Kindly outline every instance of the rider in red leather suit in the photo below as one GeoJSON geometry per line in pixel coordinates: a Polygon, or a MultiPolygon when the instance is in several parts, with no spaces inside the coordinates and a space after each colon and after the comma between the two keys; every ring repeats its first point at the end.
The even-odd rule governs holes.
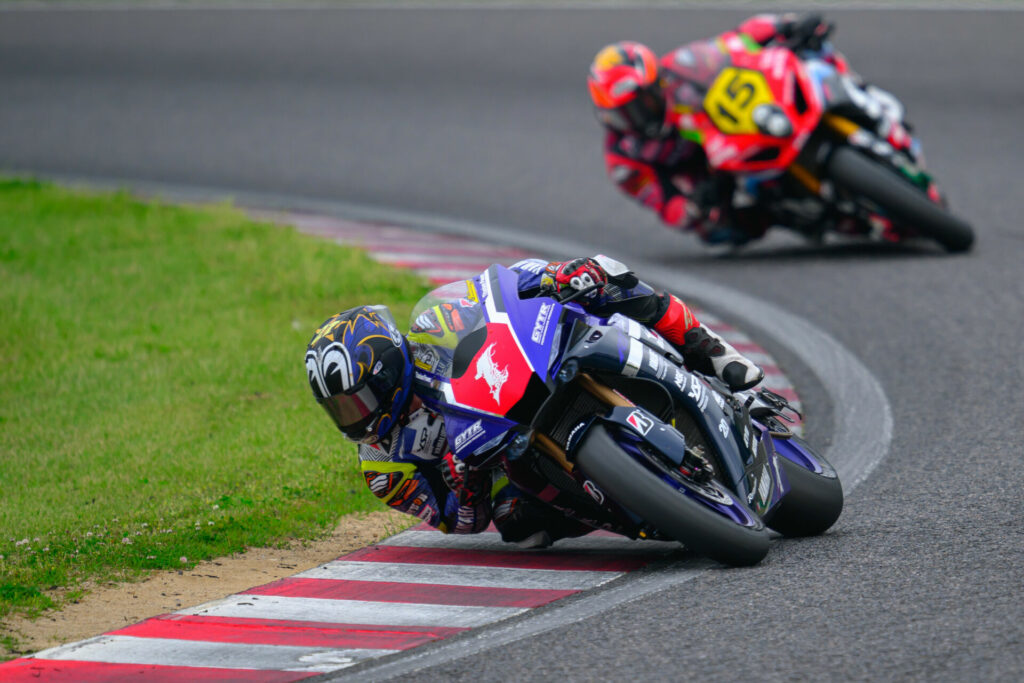
{"type": "Polygon", "coordinates": [[[700,106],[709,81],[718,71],[707,67],[723,53],[719,46],[737,40],[754,47],[780,43],[795,49],[811,51],[835,65],[843,73],[849,72],[845,59],[824,40],[832,28],[815,15],[803,17],[764,14],[745,20],[737,29],[706,40],[690,43],[670,52],[659,60],[650,49],[639,43],[625,41],[608,45],[597,54],[590,68],[588,85],[598,118],[607,129],[604,146],[607,173],[620,190],[653,211],[670,227],[695,233],[710,244],[740,244],[763,235],[769,226],[766,217],[754,208],[734,201],[734,183],[730,176],[711,172],[702,146],[688,138],[687,110],[700,106]]]}

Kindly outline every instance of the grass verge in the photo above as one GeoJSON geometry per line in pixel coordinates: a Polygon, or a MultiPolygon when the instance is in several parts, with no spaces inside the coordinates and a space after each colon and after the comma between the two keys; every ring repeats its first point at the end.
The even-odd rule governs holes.
{"type": "Polygon", "coordinates": [[[362,482],[352,446],[345,444],[310,396],[302,360],[306,344],[316,326],[334,312],[362,303],[387,302],[401,322],[426,288],[416,277],[372,263],[364,254],[249,219],[229,206],[195,209],[136,200],[126,194],[85,194],[26,180],[0,179],[0,462],[0,619],[13,612],[30,616],[71,598],[82,581],[132,577],[148,569],[192,567],[197,561],[297,537],[316,537],[346,513],[380,508],[362,482]]]}

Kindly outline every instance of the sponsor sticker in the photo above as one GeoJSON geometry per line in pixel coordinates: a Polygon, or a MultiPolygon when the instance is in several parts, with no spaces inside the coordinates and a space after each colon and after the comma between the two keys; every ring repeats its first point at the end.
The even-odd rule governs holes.
{"type": "Polygon", "coordinates": [[[599,504],[603,505],[605,501],[605,497],[602,491],[590,480],[586,480],[583,485],[583,489],[599,504]]]}
{"type": "Polygon", "coordinates": [[[648,358],[650,367],[652,374],[657,375],[661,367],[662,362],[660,356],[652,349],[648,349],[648,358]]]}
{"type": "Polygon", "coordinates": [[[477,438],[484,434],[484,430],[481,423],[481,420],[477,420],[468,428],[456,436],[454,443],[455,450],[460,450],[477,438]]]}
{"type": "Polygon", "coordinates": [[[762,502],[767,502],[770,491],[771,481],[767,465],[765,465],[762,470],[760,480],[758,487],[758,493],[762,502]]]}
{"type": "Polygon", "coordinates": [[[530,340],[538,344],[542,343],[550,324],[551,314],[554,305],[551,303],[542,303],[535,320],[530,340]]]}
{"type": "Polygon", "coordinates": [[[644,346],[639,342],[630,338],[628,350],[628,354],[622,372],[626,376],[635,376],[639,370],[643,359],[643,354],[644,346]]]}
{"type": "Polygon", "coordinates": [[[466,506],[461,506],[457,509],[456,518],[456,525],[455,527],[456,533],[469,531],[474,528],[476,521],[476,512],[474,508],[466,506]]]}
{"type": "Polygon", "coordinates": [[[435,457],[440,457],[444,453],[447,442],[447,439],[443,423],[431,445],[431,454],[435,457]]]}
{"type": "Polygon", "coordinates": [[[627,422],[640,434],[644,436],[649,432],[654,425],[654,421],[639,410],[634,410],[627,418],[627,422]]]}
{"type": "Polygon", "coordinates": [[[687,395],[696,402],[701,413],[706,409],[709,399],[707,392],[702,382],[695,376],[691,375],[690,382],[690,389],[687,395]]]}
{"type": "Polygon", "coordinates": [[[419,344],[414,347],[414,362],[416,366],[423,370],[430,372],[434,371],[439,362],[439,357],[435,349],[427,345],[419,344]]]}
{"type": "Polygon", "coordinates": [[[584,422],[581,422],[572,429],[569,434],[566,440],[566,443],[572,445],[575,435],[588,423],[584,422]]]}

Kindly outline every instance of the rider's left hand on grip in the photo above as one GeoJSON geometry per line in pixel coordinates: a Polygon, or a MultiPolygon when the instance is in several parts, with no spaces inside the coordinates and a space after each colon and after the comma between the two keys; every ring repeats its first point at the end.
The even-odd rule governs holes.
{"type": "Polygon", "coordinates": [[[591,258],[578,258],[564,263],[559,266],[555,274],[555,286],[560,294],[569,288],[571,294],[586,292],[600,292],[608,280],[608,275],[599,263],[591,258]]]}

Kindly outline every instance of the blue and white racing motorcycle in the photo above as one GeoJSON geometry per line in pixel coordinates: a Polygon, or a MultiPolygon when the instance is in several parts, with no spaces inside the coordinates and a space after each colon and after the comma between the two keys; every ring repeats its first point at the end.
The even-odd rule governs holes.
{"type": "Polygon", "coordinates": [[[687,372],[677,351],[656,333],[621,315],[605,319],[587,314],[578,304],[544,297],[519,299],[516,274],[496,264],[474,279],[443,286],[427,295],[413,311],[413,320],[446,320],[432,335],[415,326],[417,390],[429,407],[443,414],[452,450],[473,469],[503,468],[510,480],[523,490],[591,526],[635,538],[677,540],[695,552],[729,565],[754,565],[768,553],[769,527],[787,536],[819,535],[837,521],[844,498],[837,474],[827,461],[785,426],[792,408],[783,398],[768,391],[731,393],[717,380],[687,372]]]}

